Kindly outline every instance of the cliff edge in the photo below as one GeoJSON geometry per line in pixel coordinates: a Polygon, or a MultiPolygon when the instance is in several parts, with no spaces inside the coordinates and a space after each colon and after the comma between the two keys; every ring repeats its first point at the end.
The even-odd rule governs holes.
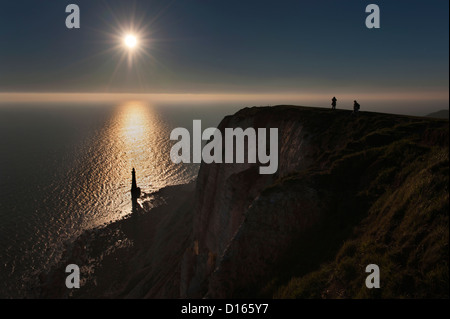
{"type": "Polygon", "coordinates": [[[449,297],[448,265],[448,193],[448,145],[449,139],[448,120],[443,120],[367,112],[352,116],[350,111],[288,106],[246,108],[224,118],[219,127],[223,134],[225,128],[278,128],[279,140],[279,169],[274,175],[259,175],[258,164],[201,164],[195,191],[193,215],[192,242],[182,258],[181,269],[180,296],[190,298],[241,298],[246,297],[313,298],[398,297],[449,297]],[[380,268],[382,289],[367,289],[364,284],[366,276],[365,267],[369,264],[377,264],[380,268]]]}

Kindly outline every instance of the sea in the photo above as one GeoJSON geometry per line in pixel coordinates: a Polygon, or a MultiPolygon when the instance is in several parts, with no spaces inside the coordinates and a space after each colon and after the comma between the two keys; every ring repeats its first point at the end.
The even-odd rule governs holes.
{"type": "Polygon", "coordinates": [[[133,99],[119,102],[71,103],[0,103],[0,298],[27,298],[28,291],[40,273],[47,270],[60,259],[64,246],[86,230],[97,228],[126,217],[131,213],[131,169],[135,168],[138,185],[144,194],[149,194],[167,186],[187,183],[195,180],[200,164],[174,164],[170,158],[170,150],[175,141],[170,141],[170,132],[177,127],[184,127],[191,131],[194,118],[202,120],[202,129],[217,126],[225,115],[232,114],[244,106],[240,103],[221,105],[210,103],[191,104],[178,101],[174,104],[168,103],[155,103],[133,99]]]}

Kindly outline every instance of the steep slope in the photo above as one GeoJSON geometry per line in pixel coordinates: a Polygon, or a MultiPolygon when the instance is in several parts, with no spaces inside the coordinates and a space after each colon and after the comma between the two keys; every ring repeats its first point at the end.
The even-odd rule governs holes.
{"type": "Polygon", "coordinates": [[[279,131],[279,169],[275,175],[258,175],[258,164],[202,164],[197,181],[194,209],[193,240],[190,247],[184,254],[181,272],[181,297],[208,297],[213,298],[238,297],[395,297],[448,296],[448,121],[423,118],[364,112],[355,117],[348,111],[286,106],[246,109],[224,119],[218,128],[223,132],[226,127],[277,127],[279,131]],[[365,288],[365,266],[371,263],[379,264],[382,275],[382,289],[372,290],[365,288]]]}

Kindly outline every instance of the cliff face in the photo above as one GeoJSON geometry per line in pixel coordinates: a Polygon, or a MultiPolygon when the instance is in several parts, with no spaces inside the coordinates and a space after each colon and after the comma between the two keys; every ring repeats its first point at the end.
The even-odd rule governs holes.
{"type": "MultiPolygon", "coordinates": [[[[319,151],[317,147],[311,146],[301,123],[295,120],[290,120],[281,114],[274,119],[271,113],[247,109],[232,116],[226,117],[221,123],[219,127],[223,134],[225,128],[231,128],[240,127],[244,129],[249,127],[260,128],[266,128],[275,127],[279,128],[279,139],[284,142],[280,144],[279,165],[277,173],[273,175],[260,175],[258,170],[259,164],[203,164],[198,175],[198,186],[196,190],[194,214],[194,241],[192,250],[186,253],[187,264],[193,267],[187,276],[192,278],[183,278],[182,282],[189,281],[184,296],[195,297],[203,296],[208,289],[209,277],[216,267],[223,265],[226,259],[231,257],[223,254],[237,253],[229,245],[237,240],[238,230],[244,228],[243,221],[249,218],[255,218],[259,225],[255,230],[254,239],[260,242],[265,242],[261,237],[266,237],[278,220],[279,234],[288,239],[291,235],[285,232],[289,229],[296,229],[290,222],[301,223],[306,221],[289,220],[289,216],[285,219],[278,218],[271,211],[276,204],[273,199],[269,200],[269,206],[262,215],[247,212],[251,209],[261,213],[260,205],[266,205],[264,197],[257,201],[261,191],[271,185],[279,176],[283,176],[292,171],[306,169],[313,160],[314,154],[319,151]]],[[[297,193],[289,199],[289,193],[282,197],[285,206],[298,205],[297,193]]],[[[308,197],[314,197],[314,190],[309,188],[304,200],[308,202],[308,197]]],[[[244,251],[245,259],[253,260],[254,254],[244,251]]],[[[245,261],[236,256],[240,266],[250,267],[245,261]]],[[[278,235],[274,233],[274,240],[283,245],[278,235]]],[[[242,229],[240,233],[247,234],[248,230],[242,229]]],[[[310,223],[317,217],[312,214],[310,223]]],[[[232,271],[233,276],[240,275],[236,272],[232,271]]],[[[271,253],[276,254],[278,249],[271,253]]],[[[280,206],[280,211],[285,210],[280,206]]],[[[228,277],[231,283],[232,277],[228,277]]]]}
{"type": "MultiPolygon", "coordinates": [[[[242,297],[273,297],[278,290],[280,297],[295,297],[296,280],[320,269],[320,265],[334,262],[342,253],[344,243],[362,237],[356,232],[365,226],[374,240],[381,232],[394,232],[406,211],[412,214],[423,214],[427,207],[414,211],[414,206],[396,207],[395,198],[387,198],[394,190],[407,186],[426,170],[430,181],[440,181],[440,188],[434,192],[420,193],[423,201],[437,202],[430,217],[421,224],[404,227],[402,237],[385,240],[385,249],[390,253],[389,246],[403,240],[418,227],[426,229],[438,220],[448,226],[448,154],[448,121],[373,113],[361,112],[358,117],[353,117],[350,112],[286,106],[260,108],[246,108],[222,121],[219,127],[223,134],[225,128],[278,128],[279,140],[279,164],[277,173],[272,175],[259,175],[258,164],[202,164],[198,177],[194,201],[194,214],[192,243],[183,255],[180,288],[181,297],[237,298],[242,297]],[[389,219],[378,232],[372,219],[389,219]],[[398,220],[390,220],[388,214],[397,214],[398,220]],[[383,200],[390,202],[390,210],[383,206],[383,200]],[[447,170],[446,177],[441,178],[443,170],[447,170]]],[[[321,287],[319,297],[352,296],[341,292],[343,284],[333,280],[336,273],[324,272],[316,284],[321,287]]],[[[438,259],[449,260],[444,248],[448,243],[448,231],[442,242],[429,243],[438,259]]],[[[405,260],[391,260],[388,253],[371,261],[383,268],[389,263],[396,263],[397,267],[407,266],[405,260]]],[[[408,267],[409,271],[423,274],[420,256],[416,256],[417,265],[408,267]]],[[[406,201],[417,195],[405,191],[406,201]]],[[[421,245],[423,238],[418,238],[412,245],[421,245]]],[[[354,277],[361,277],[357,268],[354,277]]],[[[441,282],[435,290],[442,291],[441,282]]],[[[363,253],[362,259],[371,259],[363,253]]],[[[431,267],[427,271],[437,271],[431,267]]]]}

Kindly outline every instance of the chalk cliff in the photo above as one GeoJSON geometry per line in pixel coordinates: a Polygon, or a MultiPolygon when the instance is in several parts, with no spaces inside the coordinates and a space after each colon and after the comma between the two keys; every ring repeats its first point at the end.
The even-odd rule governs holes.
{"type": "MultiPolygon", "coordinates": [[[[443,272],[448,270],[448,233],[442,227],[448,226],[448,121],[376,113],[362,112],[356,117],[348,111],[286,106],[247,108],[224,118],[219,127],[223,134],[226,127],[279,128],[279,165],[277,173],[272,175],[259,175],[258,170],[259,164],[202,164],[198,177],[194,201],[192,243],[183,255],[180,289],[181,297],[233,298],[248,297],[348,297],[363,296],[356,287],[364,286],[365,266],[370,263],[377,263],[384,273],[405,272],[405,276],[416,276],[411,284],[403,283],[408,277],[398,279],[389,292],[401,296],[448,295],[448,279],[443,272]],[[308,279],[316,293],[301,290],[297,285],[309,286],[300,281],[318,271],[317,279],[308,279]],[[354,272],[335,270],[342,266],[342,257],[354,272]],[[426,230],[434,227],[434,238],[424,238],[426,230]],[[434,263],[445,262],[446,266],[440,268],[434,263]],[[351,254],[345,251],[352,244],[351,254]],[[327,271],[320,270],[327,264],[327,271]]],[[[384,280],[394,280],[395,276],[386,276],[384,280]]]]}

